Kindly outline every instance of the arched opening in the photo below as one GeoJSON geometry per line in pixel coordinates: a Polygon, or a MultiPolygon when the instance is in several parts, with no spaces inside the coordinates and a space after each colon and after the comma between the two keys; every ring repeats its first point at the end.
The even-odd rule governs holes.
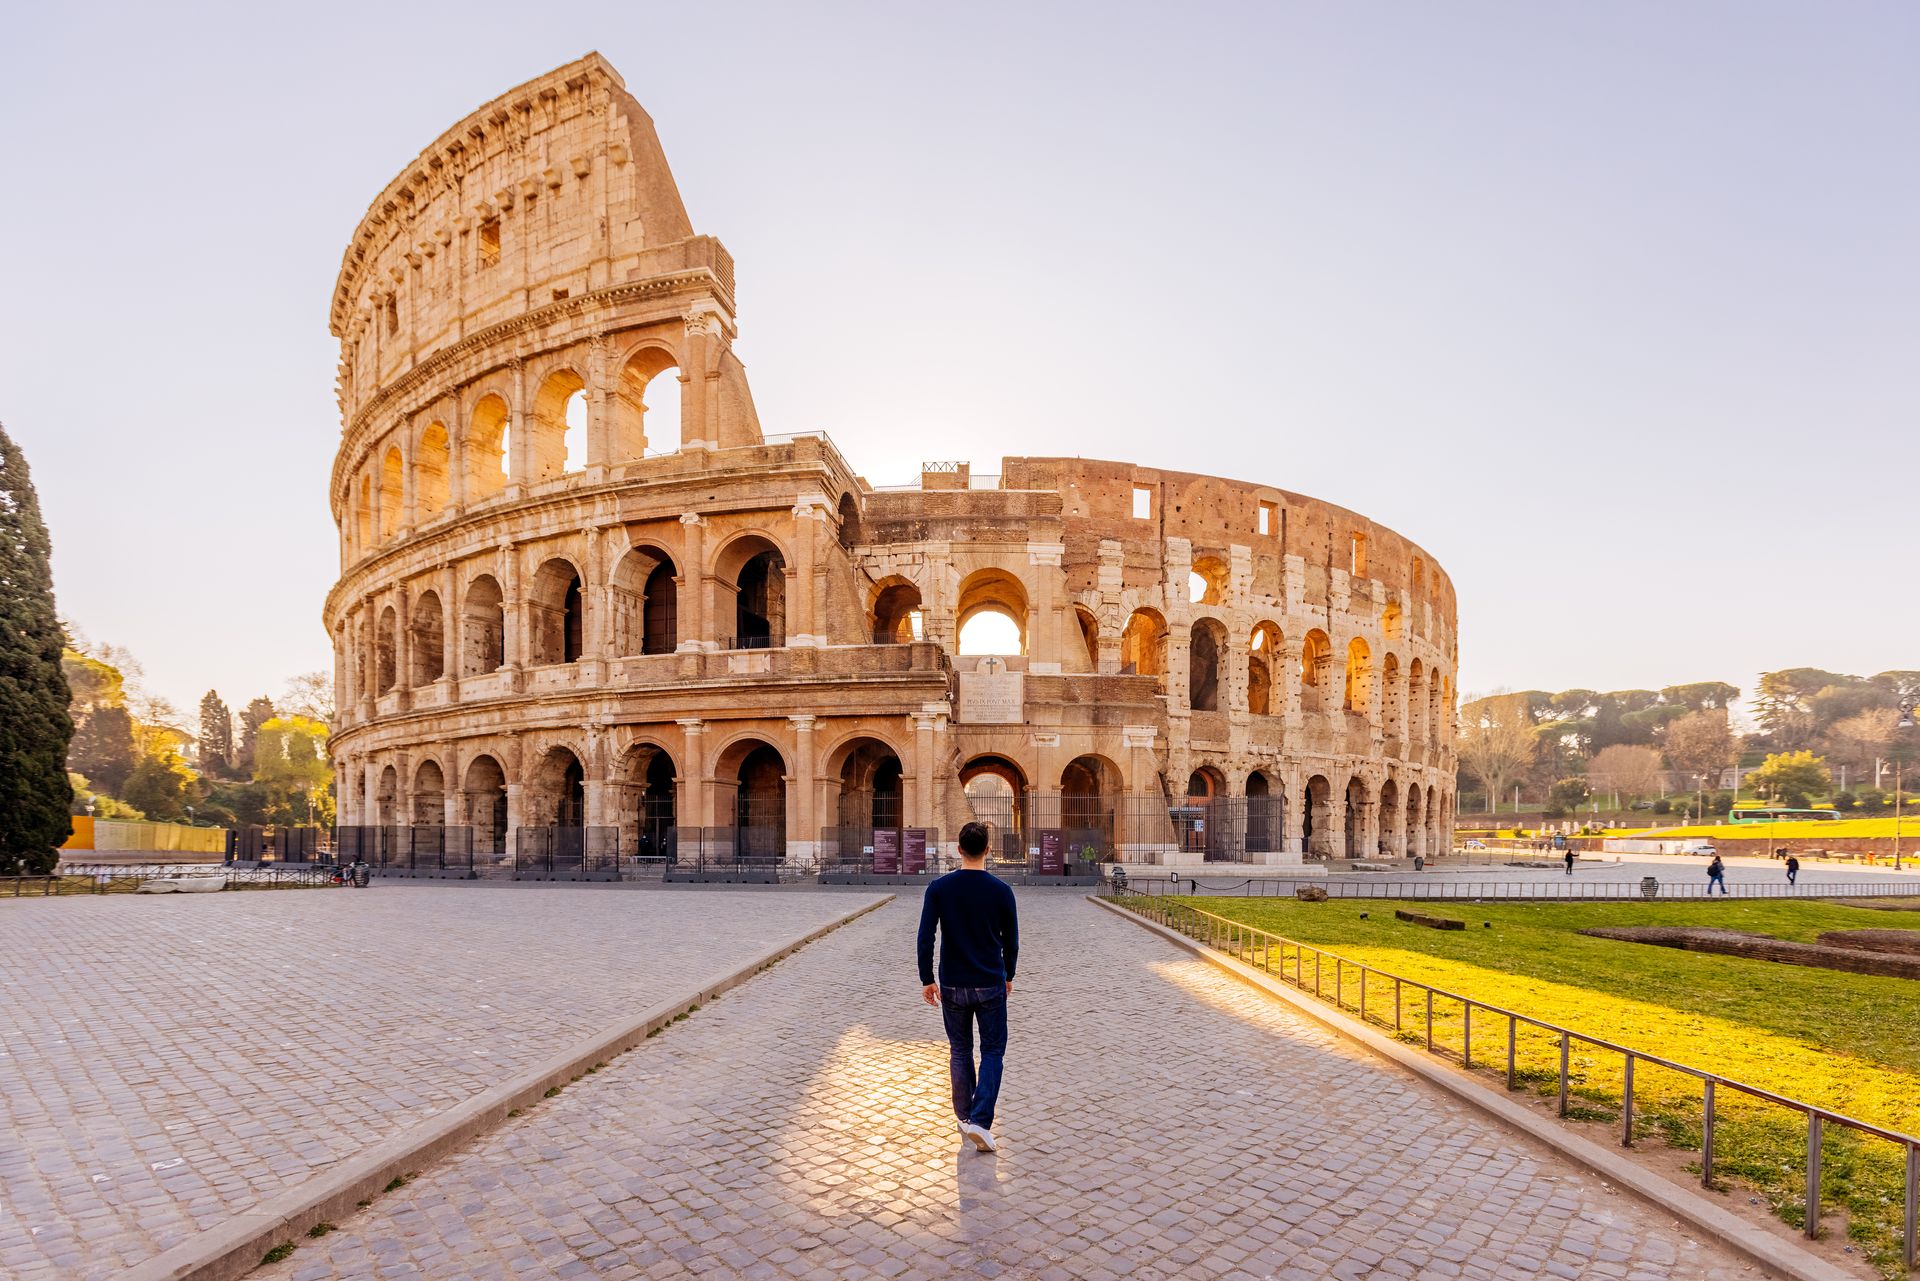
{"type": "Polygon", "coordinates": [[[1272,715],[1277,713],[1277,704],[1274,675],[1278,671],[1279,653],[1282,635],[1277,626],[1270,622],[1262,622],[1253,629],[1249,644],[1249,666],[1248,711],[1255,715],[1272,715]]]}
{"type": "Polygon", "coordinates": [[[1349,860],[1370,857],[1372,852],[1364,848],[1363,820],[1370,802],[1369,792],[1365,781],[1357,776],[1351,776],[1346,791],[1344,813],[1344,829],[1345,835],[1344,854],[1349,860]]]}
{"type": "Polygon", "coordinates": [[[1180,848],[1185,852],[1201,854],[1206,861],[1224,857],[1226,848],[1220,820],[1224,815],[1224,806],[1216,806],[1216,800],[1225,794],[1224,778],[1212,766],[1204,766],[1189,773],[1181,803],[1173,809],[1174,825],[1180,848]]]}
{"type": "Polygon", "coordinates": [[[1227,565],[1217,557],[1203,556],[1192,561],[1188,584],[1189,604],[1218,605],[1224,603],[1229,580],[1227,565]]]}
{"type": "Polygon", "coordinates": [[[535,824],[567,828],[581,828],[585,823],[584,769],[577,755],[566,747],[557,747],[548,751],[541,761],[528,811],[535,824]]]}
{"type": "Polygon", "coordinates": [[[736,598],[736,648],[776,648],[785,644],[785,576],[783,559],[778,551],[768,549],[753,556],[742,567],[737,581],[736,598]]]}
{"type": "Polygon", "coordinates": [[[1220,707],[1221,660],[1224,647],[1224,629],[1217,620],[1203,619],[1192,625],[1189,655],[1189,707],[1195,711],[1217,711],[1220,707]]]}
{"type": "Polygon", "coordinates": [[[1325,710],[1331,660],[1331,643],[1325,632],[1314,628],[1303,638],[1301,668],[1302,701],[1308,711],[1321,713],[1325,710]]]}
{"type": "Polygon", "coordinates": [[[640,859],[674,861],[677,855],[677,810],[676,769],[670,756],[663,750],[649,747],[642,750],[635,772],[640,786],[634,847],[640,859]]]}
{"type": "Polygon", "coordinates": [[[910,583],[897,580],[886,583],[874,599],[872,640],[876,644],[905,644],[923,639],[924,627],[919,588],[910,583]]]}
{"type": "Polygon", "coordinates": [[[584,615],[580,576],[569,561],[556,558],[544,563],[534,577],[529,603],[531,631],[530,661],[533,666],[576,662],[583,655],[584,615]]]}
{"type": "Polygon", "coordinates": [[[648,455],[672,453],[682,448],[682,380],[673,354],[657,347],[643,347],[632,355],[622,368],[614,398],[613,416],[615,460],[638,460],[648,455]]]}
{"type": "Polygon", "coordinates": [[[510,473],[510,414],[506,401],[496,394],[488,394],[477,403],[472,413],[466,443],[467,494],[470,501],[479,501],[501,493],[507,484],[510,473]]]}
{"type": "Polygon", "coordinates": [[[863,542],[859,502],[851,492],[842,495],[837,505],[838,523],[838,538],[841,545],[849,549],[863,542]]]}
{"type": "Polygon", "coordinates": [[[440,828],[445,824],[445,779],[440,765],[431,759],[421,763],[416,772],[411,795],[412,823],[418,827],[440,828]]]}
{"type": "Polygon", "coordinates": [[[1027,596],[1023,584],[1016,576],[1004,570],[990,568],[977,571],[966,578],[961,585],[957,614],[959,651],[960,655],[1017,655],[1026,653],[1027,596]]]}
{"type": "Polygon", "coordinates": [[[586,419],[585,382],[578,373],[568,367],[552,371],[543,379],[535,396],[525,447],[530,483],[540,483],[583,468],[586,461],[586,419]]]}
{"type": "Polygon", "coordinates": [[[405,465],[399,447],[389,447],[384,456],[381,470],[379,535],[382,542],[389,541],[396,536],[404,520],[404,499],[405,465]]]}
{"type": "Polygon", "coordinates": [[[1163,677],[1166,671],[1167,628],[1164,618],[1155,610],[1142,608],[1134,611],[1130,616],[1121,636],[1122,673],[1163,677]]]}
{"type": "Polygon", "coordinates": [[[462,676],[478,676],[495,671],[505,665],[503,596],[498,583],[491,575],[481,574],[470,583],[462,601],[461,620],[462,676]]]}
{"type": "Polygon", "coordinates": [[[1005,861],[1025,861],[1026,839],[1027,784],[1024,773],[1018,765],[1004,757],[991,755],[973,758],[961,770],[960,777],[972,820],[985,824],[989,833],[989,856],[1005,861]]]}
{"type": "Polygon", "coordinates": [[[1076,606],[1074,612],[1086,660],[1085,671],[1094,672],[1099,669],[1099,626],[1097,618],[1092,611],[1084,607],[1076,606]]]}
{"type": "Polygon", "coordinates": [[[734,827],[734,850],[737,860],[764,863],[783,862],[786,849],[786,768],[781,754],[771,745],[754,740],[733,745],[723,757],[717,772],[722,791],[731,790],[731,805],[724,808],[734,827]]]}
{"type": "Polygon", "coordinates": [[[497,856],[504,853],[508,826],[508,800],[504,772],[495,758],[482,754],[469,763],[462,789],[466,824],[472,829],[475,852],[497,856]]]}
{"type": "Polygon", "coordinates": [[[376,825],[383,827],[396,825],[399,821],[398,804],[398,775],[394,766],[388,765],[381,772],[377,786],[375,804],[376,825]]]}
{"type": "Polygon", "coordinates": [[[375,638],[375,688],[378,693],[385,694],[393,690],[397,682],[396,654],[397,634],[397,614],[389,605],[380,613],[375,638]]]}
{"type": "Polygon", "coordinates": [[[664,550],[641,544],[632,548],[616,567],[607,597],[611,652],[621,656],[674,653],[678,645],[678,624],[677,609],[678,582],[676,566],[664,550]]]}
{"type": "Polygon", "coordinates": [[[1362,715],[1368,714],[1373,706],[1374,688],[1374,675],[1369,645],[1363,639],[1356,637],[1351,640],[1348,648],[1342,709],[1362,715]]]}
{"type": "Polygon", "coordinates": [[[1285,831],[1284,789],[1262,772],[1254,771],[1246,779],[1246,848],[1251,853],[1266,853],[1281,849],[1285,831]]]}
{"type": "Polygon", "coordinates": [[[1379,831],[1377,841],[1380,855],[1384,857],[1404,857],[1404,851],[1402,847],[1403,835],[1397,828],[1397,821],[1401,812],[1398,785],[1391,777],[1382,783],[1379,796],[1379,831]]]}
{"type": "Polygon", "coordinates": [[[1333,856],[1336,831],[1335,817],[1332,812],[1332,797],[1330,781],[1324,776],[1315,774],[1308,779],[1306,790],[1306,801],[1303,814],[1303,839],[1307,858],[1322,861],[1333,856]]]}
{"type": "Polygon", "coordinates": [[[444,625],[442,604],[437,592],[429,590],[421,593],[413,602],[410,624],[411,673],[410,684],[414,687],[424,686],[440,679],[445,671],[444,625]]]}
{"type": "Polygon", "coordinates": [[[1064,830],[1065,857],[1074,861],[1097,863],[1111,854],[1114,848],[1116,805],[1123,788],[1120,771],[1109,759],[1096,755],[1084,755],[1074,759],[1063,770],[1061,780],[1061,825],[1064,830]]]}
{"type": "Polygon", "coordinates": [[[903,767],[893,748],[874,738],[857,738],[839,748],[828,763],[829,774],[838,778],[839,794],[836,802],[838,851],[842,860],[863,861],[874,845],[874,832],[900,829],[904,825],[903,767]]]}
{"type": "Polygon", "coordinates": [[[451,500],[451,457],[449,436],[444,423],[433,421],[423,431],[417,448],[414,469],[416,504],[420,520],[428,520],[445,510],[451,500]]]}

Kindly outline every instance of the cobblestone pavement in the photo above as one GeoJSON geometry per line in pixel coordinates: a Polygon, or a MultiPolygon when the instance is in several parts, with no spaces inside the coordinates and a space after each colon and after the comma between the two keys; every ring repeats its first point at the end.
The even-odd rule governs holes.
{"type": "Polygon", "coordinates": [[[1720,1249],[1693,1242],[1666,1217],[1379,1063],[1128,922],[1066,894],[1022,892],[1023,949],[996,1157],[960,1150],[952,1127],[939,1014],[921,1004],[910,961],[916,906],[901,901],[840,930],[421,1176],[256,1277],[292,1281],[332,1278],[888,1278],[1257,1278],[1751,1278],[1755,1272],[1720,1249]]]}
{"type": "Polygon", "coordinates": [[[414,886],[366,891],[308,890],[185,896],[58,899],[0,903],[0,1197],[0,1276],[13,1281],[103,1279],[572,1044],[736,968],[744,957],[805,934],[870,896],[841,893],[610,892],[414,886]]]}

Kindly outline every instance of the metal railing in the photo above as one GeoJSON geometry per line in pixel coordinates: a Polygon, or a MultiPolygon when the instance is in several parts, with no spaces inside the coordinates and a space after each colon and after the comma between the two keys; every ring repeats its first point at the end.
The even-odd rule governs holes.
{"type": "Polygon", "coordinates": [[[1330,898],[1448,901],[1694,901],[1722,897],[1746,899],[1807,899],[1909,897],[1920,895],[1920,883],[1872,882],[1731,883],[1725,896],[1698,880],[1656,880],[1651,889],[1641,881],[1600,881],[1575,878],[1522,881],[1416,881],[1282,875],[1242,878],[1229,881],[1202,872],[1158,877],[1148,869],[1128,868],[1128,886],[1133,892],[1149,896],[1293,897],[1302,885],[1322,888],[1330,898]]]}
{"type": "Polygon", "coordinates": [[[126,893],[137,889],[138,884],[151,879],[184,876],[224,876],[230,888],[319,886],[329,884],[330,873],[324,868],[238,868],[219,863],[200,864],[66,864],[59,873],[37,876],[0,877],[0,897],[40,897],[126,893]]]}
{"type": "Polygon", "coordinates": [[[1717,1094],[1726,1089],[1806,1116],[1804,1235],[1815,1240],[1820,1231],[1824,1128],[1833,1125],[1901,1146],[1906,1161],[1900,1256],[1908,1270],[1915,1268],[1920,1206],[1920,1139],[1756,1086],[1356,962],[1341,955],[1166,898],[1154,898],[1107,888],[1101,897],[1132,913],[1179,932],[1371,1023],[1403,1034],[1407,994],[1422,1004],[1425,1050],[1452,1059],[1454,1048],[1435,1042],[1435,1001],[1457,1004],[1461,1012],[1461,1036],[1456,1059],[1468,1071],[1475,1067],[1473,1037],[1476,1014],[1505,1023],[1505,1088],[1518,1089],[1517,1050],[1521,1025],[1547,1032],[1558,1041],[1557,1112],[1563,1119],[1570,1114],[1571,1051],[1575,1044],[1622,1056],[1621,1145],[1634,1145],[1635,1065],[1660,1067],[1702,1083],[1701,1184],[1713,1185],[1717,1094]],[[1369,991],[1376,981],[1392,983],[1392,1013],[1369,1009],[1369,991]],[[1357,980],[1358,1003],[1348,1000],[1349,976],[1357,980]],[[1332,993],[1324,987],[1328,966],[1332,968],[1332,993]]]}

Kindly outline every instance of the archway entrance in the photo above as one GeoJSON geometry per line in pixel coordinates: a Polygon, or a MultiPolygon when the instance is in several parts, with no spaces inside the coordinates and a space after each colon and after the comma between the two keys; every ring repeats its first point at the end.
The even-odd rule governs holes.
{"type": "Polygon", "coordinates": [[[1255,771],[1246,781],[1246,847],[1249,853],[1267,853],[1281,849],[1284,843],[1285,823],[1284,790],[1264,773],[1255,771]]]}
{"type": "Polygon", "coordinates": [[[828,763],[829,770],[838,777],[839,793],[836,804],[836,830],[824,834],[826,846],[840,861],[871,865],[878,832],[899,832],[904,822],[903,767],[894,749],[876,738],[857,738],[839,748],[828,763]]]}
{"type": "Polygon", "coordinates": [[[1224,781],[1218,771],[1209,766],[1194,771],[1190,774],[1181,803],[1171,808],[1176,838],[1181,852],[1200,855],[1206,861],[1218,861],[1230,858],[1230,845],[1223,833],[1226,806],[1220,803],[1225,793],[1224,781]]]}
{"type": "Polygon", "coordinates": [[[639,860],[672,863],[677,855],[676,788],[675,765],[667,753],[658,749],[647,749],[636,771],[641,787],[638,803],[634,847],[639,860]]]}
{"type": "Polygon", "coordinates": [[[1024,772],[1013,762],[1001,756],[983,756],[972,759],[962,770],[960,776],[972,819],[985,825],[989,833],[988,858],[1004,862],[1026,863],[1027,822],[1027,786],[1024,772]]]}
{"type": "Polygon", "coordinates": [[[473,846],[476,854],[497,858],[505,853],[508,816],[506,781],[501,767],[493,757],[483,755],[474,759],[467,768],[463,789],[466,822],[473,829],[473,846]]]}
{"type": "Polygon", "coordinates": [[[1077,861],[1099,861],[1114,852],[1117,801],[1123,787],[1118,768],[1110,761],[1098,755],[1086,755],[1074,759],[1063,770],[1061,782],[1061,825],[1064,830],[1065,857],[1077,861]]]}
{"type": "Polygon", "coordinates": [[[778,863],[784,860],[786,849],[786,783],[784,762],[778,751],[763,743],[752,747],[740,760],[734,779],[735,791],[733,816],[735,832],[735,855],[740,862],[778,863]]]}
{"type": "Polygon", "coordinates": [[[1325,861],[1332,857],[1336,827],[1332,811],[1332,797],[1330,781],[1324,776],[1315,774],[1308,779],[1303,817],[1303,838],[1306,859],[1325,861]]]}

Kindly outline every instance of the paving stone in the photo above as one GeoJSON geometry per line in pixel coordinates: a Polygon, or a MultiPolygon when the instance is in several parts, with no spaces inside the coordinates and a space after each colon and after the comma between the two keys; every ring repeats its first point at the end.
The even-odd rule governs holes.
{"type": "MultiPolygon", "coordinates": [[[[437,1259],[433,1276],[526,1275],[530,1255],[552,1276],[587,1260],[587,1240],[622,1241],[640,1276],[749,1276],[787,1279],[974,1276],[1036,1278],[1278,1277],[1577,1274],[1593,1266],[1596,1238],[1624,1255],[1620,1271],[1671,1281],[1734,1281],[1753,1272],[1728,1252],[1687,1240],[1663,1217],[1560,1159],[1528,1147],[1459,1103],[1410,1082],[1304,1019],[1130,924],[1069,895],[1023,893],[1022,972],[1010,1004],[1011,1040],[995,1157],[960,1148],[952,1125],[939,1014],[920,1003],[912,965],[913,905],[896,904],[844,928],[377,1202],[312,1247],[341,1279],[374,1277],[367,1244],[399,1242],[410,1260],[437,1259]],[[584,1235],[573,1207],[592,1195],[603,1202],[584,1235]]],[[[292,1260],[257,1274],[269,1281],[294,1277],[292,1260]]]]}
{"type": "Polygon", "coordinates": [[[367,891],[316,890],[6,902],[0,908],[9,961],[0,971],[0,1076],[16,1084],[0,1093],[0,1270],[11,1281],[101,1281],[578,1042],[735,968],[749,955],[810,932],[859,901],[850,894],[383,885],[367,891]]]}

